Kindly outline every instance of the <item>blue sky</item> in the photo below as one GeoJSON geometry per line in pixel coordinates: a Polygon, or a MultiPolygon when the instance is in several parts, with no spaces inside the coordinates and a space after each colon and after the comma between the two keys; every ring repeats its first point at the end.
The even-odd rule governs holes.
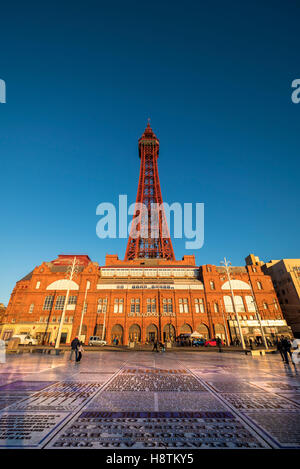
{"type": "MultiPolygon", "coordinates": [[[[163,197],[166,202],[205,202],[205,244],[195,253],[197,264],[218,264],[225,255],[236,265],[243,265],[245,257],[252,251],[264,259],[299,257],[299,136],[300,106],[291,102],[291,81],[300,77],[299,56],[299,3],[295,1],[231,1],[199,2],[193,1],[109,2],[88,1],[11,2],[1,6],[0,57],[0,76],[7,84],[7,104],[0,104],[1,203],[0,286],[0,302],[7,303],[15,282],[42,262],[51,260],[61,253],[87,253],[93,260],[103,264],[106,252],[124,257],[127,240],[100,240],[96,235],[96,206],[103,201],[117,202],[119,194],[127,194],[130,202],[135,201],[139,171],[137,143],[150,115],[152,128],[160,140],[159,170],[163,197]]],[[[184,240],[174,240],[173,245],[177,259],[192,252],[184,250],[184,240]]]]}

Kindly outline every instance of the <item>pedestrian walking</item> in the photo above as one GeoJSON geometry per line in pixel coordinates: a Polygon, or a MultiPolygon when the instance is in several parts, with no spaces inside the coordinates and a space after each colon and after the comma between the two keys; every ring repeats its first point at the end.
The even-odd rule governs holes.
{"type": "Polygon", "coordinates": [[[71,345],[71,351],[69,360],[72,360],[73,355],[75,352],[75,360],[77,360],[78,354],[78,346],[80,345],[80,341],[79,341],[78,337],[76,337],[72,340],[71,345]]]}
{"type": "Polygon", "coordinates": [[[281,340],[283,355],[284,355],[284,359],[285,363],[289,364],[289,360],[288,356],[289,354],[291,358],[291,345],[290,341],[286,338],[283,338],[282,342],[281,340]]]}
{"type": "Polygon", "coordinates": [[[277,345],[277,349],[280,353],[282,360],[283,361],[285,361],[282,345],[282,339],[278,339],[277,342],[276,347],[277,345]]]}
{"type": "Polygon", "coordinates": [[[81,360],[83,352],[84,352],[83,345],[84,344],[80,343],[77,350],[78,350],[78,355],[76,359],[76,361],[78,364],[81,360]]]}
{"type": "Polygon", "coordinates": [[[152,351],[154,351],[159,352],[158,347],[158,342],[155,340],[153,344],[153,348],[152,351]]]}

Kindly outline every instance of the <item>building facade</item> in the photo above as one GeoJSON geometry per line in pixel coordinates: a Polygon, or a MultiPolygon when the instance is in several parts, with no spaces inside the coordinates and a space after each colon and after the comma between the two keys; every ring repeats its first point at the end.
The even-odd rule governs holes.
{"type": "MultiPolygon", "coordinates": [[[[230,288],[224,268],[212,265],[196,266],[194,256],[186,256],[180,261],[170,261],[149,259],[130,261],[121,261],[114,255],[108,255],[104,267],[91,261],[88,256],[76,256],[78,267],[77,276],[71,281],[66,278],[67,271],[75,256],[61,255],[52,262],[44,262],[16,284],[7,307],[1,330],[1,338],[5,340],[16,334],[28,333],[37,338],[40,343],[54,343],[56,338],[64,304],[67,288],[71,291],[66,309],[61,342],[68,343],[78,334],[82,317],[81,339],[85,341],[92,335],[102,336],[111,344],[117,337],[119,344],[146,343],[156,339],[172,341],[181,334],[197,331],[206,338],[220,337],[228,343],[232,342],[239,335],[230,288]]],[[[245,339],[262,337],[256,312],[257,306],[262,322],[266,337],[273,338],[281,334],[288,335],[290,332],[283,318],[280,306],[270,277],[263,272],[260,266],[231,267],[231,281],[234,293],[235,308],[240,320],[245,339]]]]}
{"type": "Polygon", "coordinates": [[[6,308],[4,304],[2,303],[0,303],[0,324],[2,324],[5,316],[6,308]]]}
{"type": "Polygon", "coordinates": [[[68,343],[78,334],[84,342],[95,335],[105,339],[111,345],[117,338],[119,344],[148,343],[156,340],[172,342],[179,336],[197,331],[205,338],[221,337],[228,344],[239,338],[239,324],[245,339],[258,339],[262,337],[261,326],[265,335],[270,338],[289,333],[278,302],[271,278],[263,273],[260,266],[231,267],[231,285],[224,267],[209,265],[196,266],[194,255],[187,255],[176,261],[163,207],[153,214],[152,208],[163,204],[158,172],[159,141],[148,124],[139,142],[140,173],[133,225],[138,229],[148,227],[137,237],[131,228],[124,260],[120,260],[117,255],[107,255],[105,265],[100,266],[86,255],[59,255],[57,259],[43,263],[16,284],[11,296],[1,328],[1,339],[7,339],[15,334],[30,333],[42,343],[54,343],[61,331],[61,343],[68,343]],[[76,256],[76,275],[70,279],[69,270],[76,256]]]}
{"type": "Polygon", "coordinates": [[[263,272],[271,277],[284,317],[288,324],[291,328],[295,337],[300,338],[300,259],[291,259],[271,260],[265,263],[259,259],[260,258],[251,254],[246,259],[246,263],[250,265],[257,265],[261,266],[263,272]]]}

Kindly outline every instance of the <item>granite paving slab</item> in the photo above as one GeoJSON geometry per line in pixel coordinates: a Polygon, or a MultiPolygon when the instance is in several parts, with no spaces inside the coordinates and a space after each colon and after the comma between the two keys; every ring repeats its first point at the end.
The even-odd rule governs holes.
{"type": "Polygon", "coordinates": [[[70,411],[75,410],[97,392],[101,386],[101,383],[66,382],[57,383],[45,390],[40,391],[33,394],[21,402],[13,404],[10,408],[10,410],[15,410],[46,411],[44,410],[70,411]]]}
{"type": "Polygon", "coordinates": [[[222,396],[226,401],[235,407],[235,409],[241,410],[260,409],[264,410],[268,409],[272,410],[293,409],[298,409],[296,404],[282,397],[268,393],[233,393],[231,394],[223,393],[222,396]]]}
{"type": "Polygon", "coordinates": [[[10,383],[9,383],[0,387],[0,393],[12,390],[19,391],[31,391],[40,390],[45,388],[55,383],[54,381],[15,381],[10,383]]]}
{"type": "Polygon", "coordinates": [[[229,412],[104,412],[96,411],[84,411],[69,424],[64,429],[50,444],[46,445],[47,448],[63,448],[124,449],[195,448],[207,449],[218,448],[262,448],[266,446],[262,440],[251,432],[237,419],[229,412]]]}
{"type": "Polygon", "coordinates": [[[89,404],[84,408],[89,409],[94,409],[104,411],[154,411],[155,409],[155,401],[153,392],[145,392],[141,391],[137,393],[137,392],[128,391],[120,392],[109,391],[104,390],[104,391],[91,400],[89,404]]]}

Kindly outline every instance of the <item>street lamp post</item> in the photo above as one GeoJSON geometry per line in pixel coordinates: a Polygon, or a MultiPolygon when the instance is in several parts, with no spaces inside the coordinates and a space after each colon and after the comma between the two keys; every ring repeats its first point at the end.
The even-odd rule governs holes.
{"type": "Polygon", "coordinates": [[[102,333],[102,341],[104,340],[105,330],[106,322],[106,318],[107,302],[107,296],[105,299],[106,301],[103,307],[104,311],[103,310],[104,314],[103,326],[102,333]]]}
{"type": "Polygon", "coordinates": [[[83,317],[86,311],[85,312],[86,306],[86,304],[87,292],[90,287],[90,282],[91,281],[87,280],[85,292],[85,295],[82,309],[81,318],[78,334],[79,339],[80,338],[82,329],[83,321],[83,317]]]}
{"type": "Polygon", "coordinates": [[[222,260],[220,264],[224,264],[230,288],[233,306],[234,311],[236,318],[237,323],[238,325],[239,333],[242,345],[242,348],[245,349],[245,344],[243,335],[239,319],[238,314],[236,310],[235,301],[233,290],[231,282],[230,272],[229,271],[229,266],[231,265],[230,261],[229,263],[225,257],[223,262],[222,260]]]}
{"type": "MultiPolygon", "coordinates": [[[[62,328],[64,323],[65,313],[68,303],[69,296],[70,290],[70,284],[67,290],[66,296],[62,313],[58,332],[56,340],[55,349],[58,349],[60,345],[61,336],[62,328]]],[[[69,279],[71,282],[76,272],[77,274],[76,263],[76,257],[74,257],[73,260],[70,272],[69,279]]]]}
{"type": "Polygon", "coordinates": [[[260,325],[261,333],[262,335],[265,348],[268,349],[268,347],[264,332],[262,324],[260,315],[257,304],[255,298],[253,289],[251,281],[251,278],[250,280],[250,284],[253,301],[255,307],[257,319],[258,319],[260,325]]]}
{"type": "Polygon", "coordinates": [[[221,299],[220,303],[223,319],[224,326],[226,339],[227,345],[228,347],[229,345],[229,341],[227,329],[225,319],[223,306],[222,301],[221,299]]]}

